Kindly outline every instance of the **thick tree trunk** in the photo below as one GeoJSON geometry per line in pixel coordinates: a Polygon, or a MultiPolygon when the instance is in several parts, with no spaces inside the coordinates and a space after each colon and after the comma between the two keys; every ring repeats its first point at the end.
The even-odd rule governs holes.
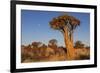
{"type": "Polygon", "coordinates": [[[64,28],[64,33],[63,33],[65,44],[67,52],[67,58],[68,60],[72,60],[76,57],[73,56],[75,56],[73,44],[73,37],[72,33],[70,38],[68,35],[67,27],[64,28]]]}

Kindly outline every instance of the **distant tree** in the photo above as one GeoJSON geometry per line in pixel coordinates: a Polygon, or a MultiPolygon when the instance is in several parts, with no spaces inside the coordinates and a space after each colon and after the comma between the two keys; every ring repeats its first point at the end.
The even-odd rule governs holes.
{"type": "Polygon", "coordinates": [[[43,43],[39,42],[33,42],[32,44],[33,48],[39,48],[39,46],[43,43]]]}
{"type": "Polygon", "coordinates": [[[85,45],[80,41],[76,41],[75,44],[74,48],[84,48],[85,45]]]}
{"type": "Polygon", "coordinates": [[[41,47],[41,48],[46,49],[47,47],[44,43],[41,47]]]}
{"type": "Polygon", "coordinates": [[[48,46],[53,48],[57,48],[57,40],[55,39],[51,39],[49,42],[48,46]]]}
{"type": "Polygon", "coordinates": [[[53,45],[57,45],[57,40],[56,39],[52,39],[48,42],[53,45]]]}
{"type": "Polygon", "coordinates": [[[87,46],[84,48],[89,49],[90,49],[90,46],[87,46]]]}
{"type": "Polygon", "coordinates": [[[67,51],[65,47],[61,46],[57,48],[62,49],[66,54],[67,52],[67,51]]]}

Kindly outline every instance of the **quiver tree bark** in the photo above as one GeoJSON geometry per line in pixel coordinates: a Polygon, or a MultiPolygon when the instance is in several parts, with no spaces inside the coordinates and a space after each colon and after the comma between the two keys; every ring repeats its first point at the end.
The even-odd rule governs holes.
{"type": "Polygon", "coordinates": [[[53,28],[53,29],[61,31],[62,35],[63,33],[64,39],[64,40],[67,52],[67,59],[69,60],[73,60],[75,57],[74,47],[72,46],[74,46],[73,43],[73,33],[75,28],[80,25],[80,21],[74,17],[72,16],[66,15],[63,15],[59,16],[55,18],[52,19],[49,24],[50,24],[51,28],[53,28]]]}

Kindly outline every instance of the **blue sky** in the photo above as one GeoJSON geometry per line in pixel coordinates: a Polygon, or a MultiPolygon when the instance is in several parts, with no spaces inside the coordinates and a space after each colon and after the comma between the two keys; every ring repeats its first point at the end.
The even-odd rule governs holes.
{"type": "MultiPolygon", "coordinates": [[[[62,33],[58,30],[52,30],[54,29],[50,28],[49,23],[52,19],[54,17],[58,17],[60,15],[64,14],[65,12],[60,12],[50,11],[42,11],[26,10],[21,10],[21,29],[22,27],[21,32],[21,38],[22,36],[21,40],[23,45],[31,44],[33,42],[38,41],[36,42],[41,42],[45,44],[48,44],[48,41],[52,39],[56,39],[58,41],[58,45],[60,46],[64,46],[64,42],[62,33]]],[[[84,43],[89,45],[90,43],[90,14],[88,13],[70,12],[66,12],[67,14],[68,14],[75,17],[81,21],[79,22],[81,22],[79,27],[77,27],[77,28],[74,32],[74,42],[78,40],[82,41],[84,43]]]]}

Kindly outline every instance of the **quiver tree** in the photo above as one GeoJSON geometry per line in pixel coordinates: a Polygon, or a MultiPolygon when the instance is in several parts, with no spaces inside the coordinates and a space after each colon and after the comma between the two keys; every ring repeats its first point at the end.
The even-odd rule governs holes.
{"type": "Polygon", "coordinates": [[[73,32],[76,27],[80,25],[80,21],[74,17],[72,16],[70,16],[66,14],[67,15],[62,15],[52,19],[53,20],[49,22],[51,23],[49,23],[51,27],[52,28],[56,30],[62,31],[60,32],[63,34],[66,48],[67,52],[67,59],[70,60],[74,59],[75,53],[74,52],[73,39],[73,32]]]}

